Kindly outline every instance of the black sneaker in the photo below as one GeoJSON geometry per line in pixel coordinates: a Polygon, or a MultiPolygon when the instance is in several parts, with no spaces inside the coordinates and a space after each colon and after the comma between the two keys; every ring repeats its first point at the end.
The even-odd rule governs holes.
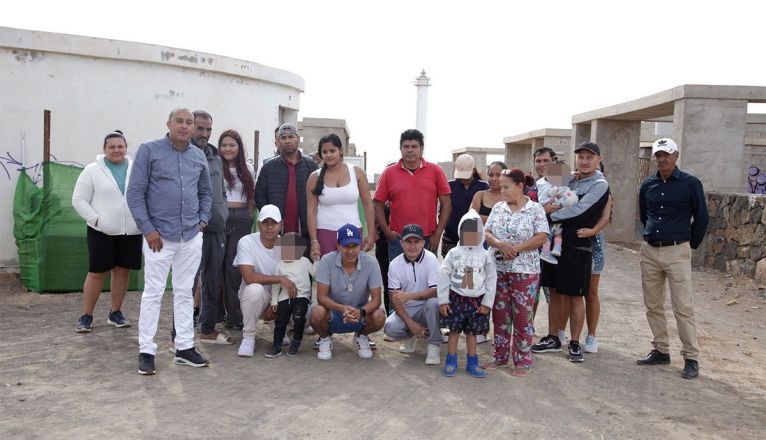
{"type": "Polygon", "coordinates": [[[562,352],[561,343],[558,337],[550,335],[540,338],[540,341],[536,344],[532,345],[531,351],[536,353],[553,352],[562,352]]]}
{"type": "Polygon", "coordinates": [[[78,324],[76,328],[76,333],[88,333],[92,331],[93,316],[85,314],[80,317],[78,324]]]}
{"type": "Polygon", "coordinates": [[[155,374],[155,364],[154,362],[155,356],[147,353],[139,353],[139,364],[138,373],[142,375],[151,375],[155,374]]]}
{"type": "Polygon", "coordinates": [[[569,361],[574,362],[583,362],[584,358],[582,350],[579,344],[579,342],[575,341],[570,341],[568,349],[569,354],[568,357],[569,361]]]}
{"type": "Polygon", "coordinates": [[[273,345],[265,352],[265,357],[270,358],[274,358],[280,356],[282,353],[282,349],[280,345],[273,345]]]}
{"type": "Polygon", "coordinates": [[[188,365],[196,368],[200,367],[204,367],[208,365],[209,361],[200,354],[196,349],[196,347],[194,347],[184,350],[176,350],[174,359],[174,363],[188,365]]]}
{"type": "Polygon", "coordinates": [[[296,356],[298,353],[301,342],[294,339],[293,339],[289,347],[287,354],[289,356],[296,356]]]}
{"type": "Polygon", "coordinates": [[[124,328],[131,327],[131,323],[124,317],[120,310],[115,311],[110,311],[109,316],[108,314],[107,324],[112,325],[118,328],[124,328]]]}

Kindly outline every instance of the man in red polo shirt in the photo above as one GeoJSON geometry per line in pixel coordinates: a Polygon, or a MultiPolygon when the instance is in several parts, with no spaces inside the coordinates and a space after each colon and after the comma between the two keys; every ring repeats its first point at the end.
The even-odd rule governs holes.
{"type": "Polygon", "coordinates": [[[379,181],[374,198],[376,220],[389,243],[389,262],[403,252],[400,242],[400,235],[404,226],[408,224],[418,224],[422,226],[425,235],[426,247],[436,254],[451,211],[450,187],[443,171],[439,166],[423,159],[424,139],[423,134],[414,128],[403,132],[400,137],[401,161],[385,169],[379,181]],[[390,225],[386,218],[383,207],[387,202],[390,207],[390,225]]]}

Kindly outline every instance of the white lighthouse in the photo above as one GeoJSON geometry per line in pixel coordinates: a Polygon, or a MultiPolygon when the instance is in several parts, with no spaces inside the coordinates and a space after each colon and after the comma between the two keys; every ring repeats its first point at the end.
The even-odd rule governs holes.
{"type": "Polygon", "coordinates": [[[426,134],[427,118],[428,87],[430,87],[430,78],[426,76],[425,70],[422,70],[420,76],[416,78],[415,84],[417,91],[417,104],[416,127],[421,133],[426,134]]]}

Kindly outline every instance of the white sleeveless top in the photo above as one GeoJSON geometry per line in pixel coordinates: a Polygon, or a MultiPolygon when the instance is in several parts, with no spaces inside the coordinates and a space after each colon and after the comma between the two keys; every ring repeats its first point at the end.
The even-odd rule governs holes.
{"type": "Polygon", "coordinates": [[[354,166],[350,164],[345,164],[348,168],[350,176],[350,183],[341,187],[330,187],[325,185],[321,194],[318,198],[317,228],[336,231],[342,226],[348,223],[361,228],[358,208],[359,192],[357,179],[354,166]]]}
{"type": "MultiPolygon", "coordinates": [[[[224,178],[224,184],[226,192],[226,202],[236,202],[247,203],[247,199],[246,194],[243,190],[243,186],[242,181],[238,178],[237,173],[236,167],[231,167],[230,171],[234,177],[235,181],[234,187],[230,189],[227,183],[224,178]]],[[[251,164],[247,163],[246,165],[248,170],[255,181],[255,172],[254,168],[251,164]]]]}

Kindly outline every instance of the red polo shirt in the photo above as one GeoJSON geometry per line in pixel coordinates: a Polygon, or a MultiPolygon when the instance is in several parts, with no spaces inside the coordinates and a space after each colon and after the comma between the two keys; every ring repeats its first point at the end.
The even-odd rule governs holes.
{"type": "Polygon", "coordinates": [[[421,159],[420,167],[413,172],[405,169],[401,159],[397,164],[387,167],[381,176],[373,200],[384,202],[389,202],[391,214],[389,224],[390,229],[400,235],[404,226],[408,224],[419,224],[427,237],[433,235],[437,224],[437,215],[438,197],[442,195],[449,195],[451,191],[443,170],[437,165],[421,159]]]}

